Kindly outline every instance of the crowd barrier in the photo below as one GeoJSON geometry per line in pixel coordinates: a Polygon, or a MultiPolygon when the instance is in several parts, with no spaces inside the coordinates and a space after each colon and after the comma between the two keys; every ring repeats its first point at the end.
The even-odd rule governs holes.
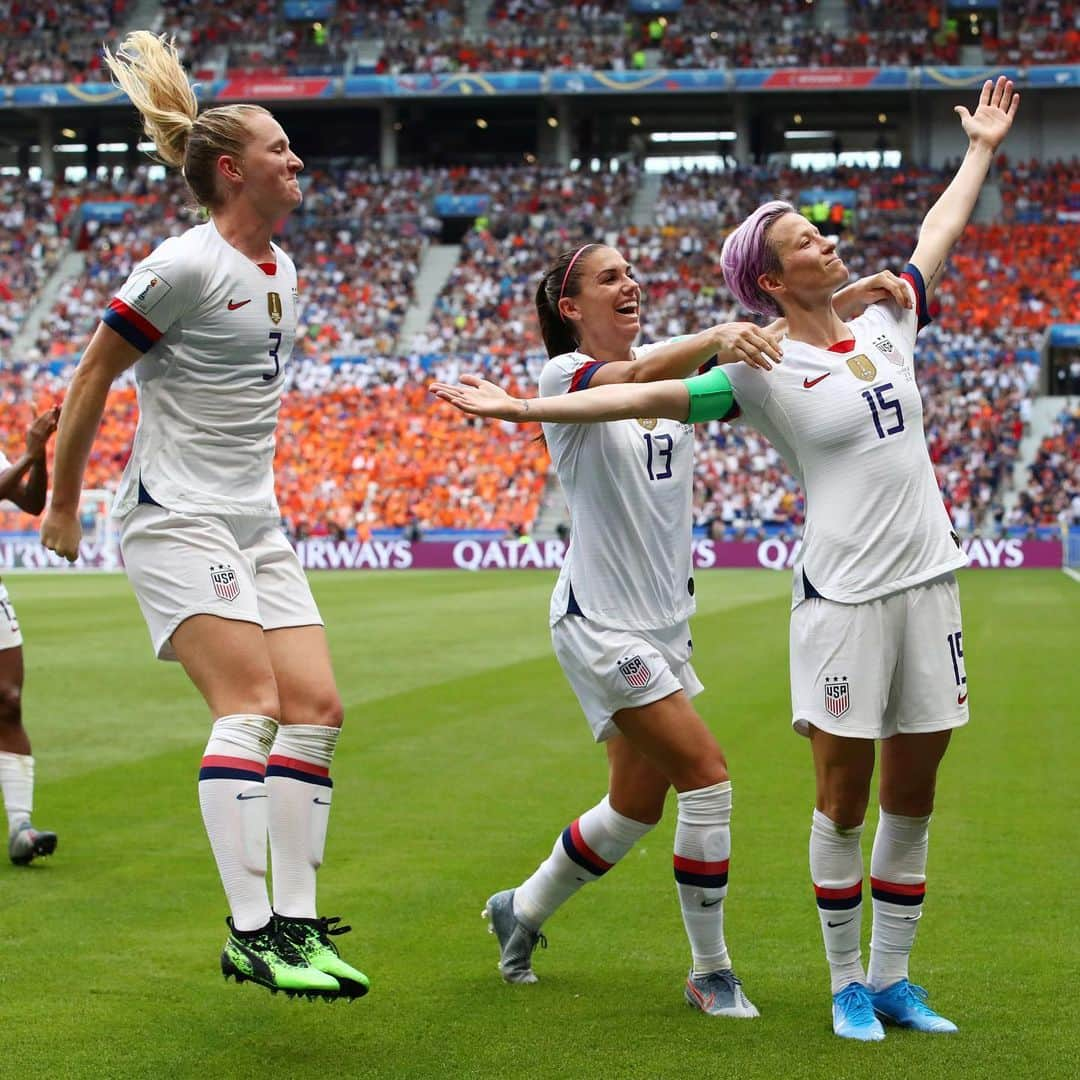
{"type": "MultiPolygon", "coordinates": [[[[306,570],[518,570],[533,569],[556,570],[562,566],[567,546],[562,540],[464,539],[453,541],[411,541],[402,539],[340,540],[309,538],[293,544],[306,570]]],[[[729,568],[791,569],[798,554],[800,541],[774,538],[757,541],[716,541],[704,538],[692,542],[694,570],[729,568]]],[[[123,567],[117,545],[87,540],[82,543],[79,561],[72,565],[42,547],[35,539],[0,541],[0,572],[15,570],[117,570],[123,567]]],[[[1062,541],[971,537],[962,542],[972,568],[983,569],[1060,568],[1063,564],[1062,541]]]]}

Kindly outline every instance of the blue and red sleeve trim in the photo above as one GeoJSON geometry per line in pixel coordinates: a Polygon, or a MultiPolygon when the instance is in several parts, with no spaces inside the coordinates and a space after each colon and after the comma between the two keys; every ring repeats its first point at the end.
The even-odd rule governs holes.
{"type": "Polygon", "coordinates": [[[911,285],[916,295],[916,308],[918,319],[917,329],[920,331],[932,321],[928,308],[924,279],[919,268],[912,263],[908,263],[902,272],[900,277],[911,285]]]}
{"type": "Polygon", "coordinates": [[[103,322],[141,352],[146,352],[161,339],[162,333],[151,323],[119,298],[113,298],[102,317],[103,322]]]}
{"type": "Polygon", "coordinates": [[[580,390],[586,389],[589,385],[595,373],[602,365],[604,361],[593,361],[579,367],[575,372],[572,378],[571,384],[568,392],[574,392],[580,390]]]}

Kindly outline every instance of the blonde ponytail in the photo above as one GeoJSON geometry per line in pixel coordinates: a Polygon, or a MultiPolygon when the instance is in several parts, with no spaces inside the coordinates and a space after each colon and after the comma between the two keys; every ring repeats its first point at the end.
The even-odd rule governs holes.
{"type": "Polygon", "coordinates": [[[183,68],[173,41],[146,31],[133,31],[126,36],[118,47],[115,55],[105,46],[104,55],[115,84],[124,90],[143,118],[145,134],[155,143],[158,154],[165,163],[179,168],[184,165],[188,142],[198,114],[198,103],[183,68]]]}
{"type": "Polygon", "coordinates": [[[261,106],[243,104],[211,108],[200,114],[195,94],[189,83],[173,41],[146,31],[133,31],[124,38],[114,55],[106,46],[103,52],[115,84],[125,91],[142,116],[145,133],[155,144],[158,157],[166,164],[182,169],[187,184],[199,205],[213,210],[221,205],[224,197],[217,183],[217,161],[223,154],[240,159],[251,136],[248,121],[256,114],[272,115],[261,106]]]}

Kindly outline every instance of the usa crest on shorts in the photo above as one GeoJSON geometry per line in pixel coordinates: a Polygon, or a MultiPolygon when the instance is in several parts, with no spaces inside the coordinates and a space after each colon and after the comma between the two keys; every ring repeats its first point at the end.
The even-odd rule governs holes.
{"type": "Polygon", "coordinates": [[[210,575],[215,594],[220,598],[230,602],[235,600],[239,595],[239,583],[234,569],[227,564],[211,565],[210,575]]]}
{"type": "Polygon", "coordinates": [[[826,676],[824,694],[826,711],[835,718],[840,718],[848,711],[850,704],[850,697],[847,676],[833,677],[826,676]]]}
{"type": "Polygon", "coordinates": [[[647,686],[651,677],[651,672],[640,656],[635,656],[618,662],[619,671],[630,686],[636,688],[643,688],[647,686]]]}

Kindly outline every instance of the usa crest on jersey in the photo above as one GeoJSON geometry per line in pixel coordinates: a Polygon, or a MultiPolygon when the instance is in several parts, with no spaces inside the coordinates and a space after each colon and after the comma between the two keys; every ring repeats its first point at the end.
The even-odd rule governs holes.
{"type": "Polygon", "coordinates": [[[628,684],[635,688],[643,688],[648,685],[652,673],[639,655],[622,661],[618,663],[619,670],[628,684]]]}
{"type": "Polygon", "coordinates": [[[216,595],[220,598],[230,602],[235,600],[239,595],[240,587],[234,568],[226,564],[211,566],[210,571],[211,581],[216,595]]]}
{"type": "Polygon", "coordinates": [[[848,711],[850,704],[848,681],[846,676],[839,677],[826,677],[824,692],[826,711],[835,718],[841,717],[848,711]]]}

